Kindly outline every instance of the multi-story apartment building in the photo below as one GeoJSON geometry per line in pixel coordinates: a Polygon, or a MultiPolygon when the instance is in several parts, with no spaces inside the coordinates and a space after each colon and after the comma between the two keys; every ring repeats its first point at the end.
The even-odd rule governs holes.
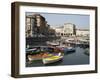
{"type": "Polygon", "coordinates": [[[26,30],[25,28],[26,32],[26,37],[32,37],[33,35],[33,33],[34,35],[36,31],[35,30],[37,29],[36,24],[36,17],[31,15],[27,16],[26,17],[26,30]]]}
{"type": "Polygon", "coordinates": [[[54,33],[54,30],[50,29],[50,25],[48,25],[47,21],[45,19],[42,15],[39,14],[28,15],[26,16],[26,37],[36,37],[36,36],[41,35],[41,36],[49,35],[50,34],[51,35],[51,34],[56,34],[54,33]],[[49,29],[50,29],[50,30],[49,29]]]}
{"type": "Polygon", "coordinates": [[[43,34],[46,28],[46,22],[44,17],[39,14],[32,14],[34,15],[30,15],[26,16],[26,37],[33,37],[39,35],[39,34],[43,34]]]}

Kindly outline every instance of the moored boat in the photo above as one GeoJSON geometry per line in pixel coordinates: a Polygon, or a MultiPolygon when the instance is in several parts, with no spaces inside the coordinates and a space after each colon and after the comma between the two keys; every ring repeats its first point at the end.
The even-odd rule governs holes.
{"type": "Polygon", "coordinates": [[[77,50],[73,47],[66,47],[63,49],[64,53],[75,52],[77,50]]]}
{"type": "Polygon", "coordinates": [[[38,60],[42,60],[44,58],[52,56],[52,54],[44,53],[39,53],[41,54],[32,55],[28,55],[28,59],[29,61],[38,60]]]}
{"type": "Polygon", "coordinates": [[[63,53],[58,53],[58,55],[50,56],[52,57],[44,58],[42,59],[43,63],[44,64],[48,64],[56,62],[64,58],[62,57],[64,56],[63,53]]]}
{"type": "Polygon", "coordinates": [[[72,47],[68,47],[67,50],[69,52],[74,52],[75,50],[76,49],[72,47]]]}
{"type": "Polygon", "coordinates": [[[89,48],[86,48],[84,52],[84,54],[89,55],[90,55],[90,51],[89,48]]]}

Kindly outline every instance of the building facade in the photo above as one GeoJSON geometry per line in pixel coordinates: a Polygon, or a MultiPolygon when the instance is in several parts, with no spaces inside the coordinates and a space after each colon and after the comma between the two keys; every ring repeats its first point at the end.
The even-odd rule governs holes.
{"type": "Polygon", "coordinates": [[[63,25],[65,26],[52,26],[52,27],[55,31],[56,32],[56,36],[60,36],[64,37],[71,36],[81,36],[79,37],[84,36],[90,37],[89,36],[90,32],[89,29],[77,29],[75,25],[71,23],[67,23],[65,24],[63,25]]]}
{"type": "Polygon", "coordinates": [[[26,37],[35,37],[39,36],[43,37],[44,35],[44,37],[48,35],[52,35],[50,34],[55,35],[55,31],[52,29],[50,29],[50,25],[48,25],[47,21],[45,19],[42,15],[38,14],[34,14],[32,15],[27,15],[26,18],[26,37]]]}
{"type": "Polygon", "coordinates": [[[46,24],[45,18],[39,14],[34,15],[36,16],[36,24],[38,29],[38,33],[41,34],[43,34],[45,30],[46,24]]]}
{"type": "Polygon", "coordinates": [[[62,26],[55,27],[54,25],[55,32],[56,30],[56,35],[59,36],[66,36],[64,37],[69,36],[76,35],[76,26],[74,24],[70,23],[66,23],[62,26]]]}
{"type": "Polygon", "coordinates": [[[76,29],[76,35],[79,36],[85,36],[89,37],[90,32],[89,29],[76,29]]]}
{"type": "Polygon", "coordinates": [[[62,36],[63,32],[63,26],[52,26],[52,27],[55,31],[56,36],[62,36]]]}
{"type": "Polygon", "coordinates": [[[63,35],[68,36],[76,35],[76,28],[75,24],[69,23],[65,23],[64,26],[63,31],[63,35]]]}
{"type": "Polygon", "coordinates": [[[25,28],[26,32],[26,37],[32,37],[34,33],[35,33],[37,28],[36,27],[36,20],[35,16],[34,16],[28,15],[30,16],[26,16],[26,30],[25,28]]]}

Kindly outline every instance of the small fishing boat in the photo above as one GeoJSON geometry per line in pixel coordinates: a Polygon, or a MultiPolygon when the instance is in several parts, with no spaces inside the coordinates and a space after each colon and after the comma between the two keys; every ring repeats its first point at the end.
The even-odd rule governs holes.
{"type": "Polygon", "coordinates": [[[72,47],[68,47],[67,50],[69,52],[74,52],[75,50],[76,49],[72,47]]]}
{"type": "Polygon", "coordinates": [[[54,46],[58,46],[60,44],[57,42],[51,42],[47,41],[46,43],[49,45],[54,46]]]}
{"type": "Polygon", "coordinates": [[[63,49],[64,53],[73,52],[75,52],[77,50],[73,47],[66,47],[63,49]]]}
{"type": "Polygon", "coordinates": [[[90,53],[89,48],[86,48],[84,52],[84,54],[89,55],[90,55],[90,53]]]}
{"type": "Polygon", "coordinates": [[[27,49],[26,47],[26,53],[34,52],[36,49],[37,48],[27,49]]]}
{"type": "Polygon", "coordinates": [[[52,54],[45,53],[41,53],[39,54],[33,55],[29,55],[27,56],[29,61],[39,60],[43,60],[41,59],[52,56],[52,54]]]}
{"type": "Polygon", "coordinates": [[[63,56],[62,54],[64,53],[58,53],[58,55],[50,56],[52,57],[44,58],[42,59],[43,63],[44,64],[48,64],[56,62],[62,59],[63,59],[64,54],[63,56]]]}
{"type": "Polygon", "coordinates": [[[40,47],[36,47],[31,49],[26,49],[27,56],[28,55],[32,55],[39,54],[44,51],[41,51],[41,48],[40,47]]]}

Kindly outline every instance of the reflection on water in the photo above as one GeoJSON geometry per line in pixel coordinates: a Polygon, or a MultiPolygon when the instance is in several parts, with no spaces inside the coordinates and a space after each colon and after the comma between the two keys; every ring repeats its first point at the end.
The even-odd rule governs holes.
{"type": "Polygon", "coordinates": [[[85,49],[84,48],[76,47],[76,51],[75,52],[65,53],[64,54],[64,58],[61,60],[57,62],[51,64],[45,65],[43,64],[42,60],[34,61],[30,62],[26,62],[26,67],[34,67],[39,66],[37,67],[46,66],[56,66],[61,65],[59,66],[64,65],[74,65],[85,64],[89,64],[89,56],[85,54],[84,55],[85,49]]]}

